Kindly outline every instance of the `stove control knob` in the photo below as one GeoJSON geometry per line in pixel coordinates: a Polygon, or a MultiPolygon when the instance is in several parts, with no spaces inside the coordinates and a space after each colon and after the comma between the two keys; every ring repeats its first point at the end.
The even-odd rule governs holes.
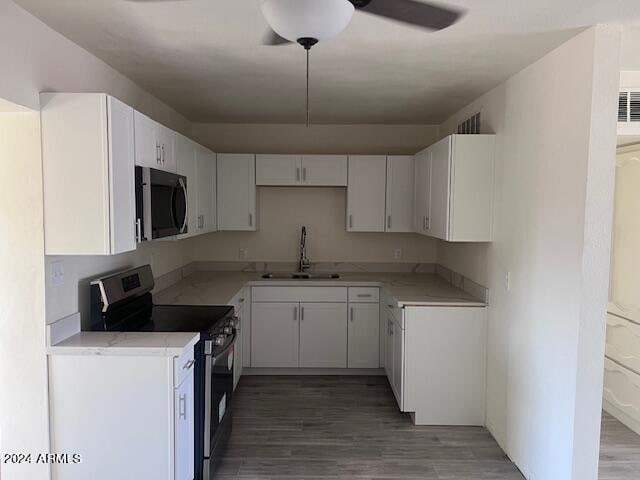
{"type": "Polygon", "coordinates": [[[214,339],[214,343],[216,346],[220,346],[224,344],[225,342],[226,337],[223,335],[216,335],[214,339]]]}
{"type": "Polygon", "coordinates": [[[225,334],[229,335],[233,333],[233,326],[225,326],[223,330],[225,334]]]}

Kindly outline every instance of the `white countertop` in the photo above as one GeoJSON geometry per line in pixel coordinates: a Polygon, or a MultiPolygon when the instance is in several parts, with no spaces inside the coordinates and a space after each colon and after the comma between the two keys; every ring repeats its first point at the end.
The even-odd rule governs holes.
{"type": "Polygon", "coordinates": [[[80,332],[48,348],[46,353],[53,354],[92,355],[124,355],[147,356],[160,356],[173,357],[181,355],[185,349],[193,347],[199,340],[200,334],[196,332],[80,332]]]}
{"type": "Polygon", "coordinates": [[[340,273],[340,279],[291,280],[287,279],[262,279],[262,272],[208,271],[197,271],[174,285],[154,295],[154,304],[229,305],[232,299],[245,286],[367,286],[383,287],[397,302],[399,306],[487,306],[484,302],[453,286],[435,274],[429,273],[414,274],[400,273],[340,273]]]}

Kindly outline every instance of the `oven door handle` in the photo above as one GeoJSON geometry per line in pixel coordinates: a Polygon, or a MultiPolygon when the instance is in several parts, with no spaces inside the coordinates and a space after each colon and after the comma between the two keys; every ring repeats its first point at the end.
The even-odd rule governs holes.
{"type": "Polygon", "coordinates": [[[209,457],[211,446],[211,441],[212,391],[212,371],[216,363],[217,359],[226,354],[235,344],[237,337],[237,331],[234,329],[232,340],[226,348],[215,356],[208,354],[205,355],[205,394],[204,417],[204,450],[203,454],[205,459],[209,457]]]}

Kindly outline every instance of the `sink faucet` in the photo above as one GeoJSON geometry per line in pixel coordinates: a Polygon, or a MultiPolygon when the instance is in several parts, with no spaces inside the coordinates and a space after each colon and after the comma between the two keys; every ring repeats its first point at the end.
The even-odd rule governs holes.
{"type": "Polygon", "coordinates": [[[306,226],[302,226],[300,244],[300,256],[298,264],[298,272],[304,272],[310,268],[310,262],[306,255],[306,226]]]}

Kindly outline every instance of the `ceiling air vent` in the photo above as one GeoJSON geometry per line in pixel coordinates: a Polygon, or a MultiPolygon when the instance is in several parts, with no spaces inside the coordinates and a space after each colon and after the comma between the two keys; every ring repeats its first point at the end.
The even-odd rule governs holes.
{"type": "Polygon", "coordinates": [[[481,129],[481,116],[479,112],[464,121],[458,125],[457,134],[479,134],[481,129]]]}
{"type": "Polygon", "coordinates": [[[618,115],[618,122],[625,123],[640,123],[640,89],[635,89],[631,90],[627,90],[619,92],[618,115]]]}

